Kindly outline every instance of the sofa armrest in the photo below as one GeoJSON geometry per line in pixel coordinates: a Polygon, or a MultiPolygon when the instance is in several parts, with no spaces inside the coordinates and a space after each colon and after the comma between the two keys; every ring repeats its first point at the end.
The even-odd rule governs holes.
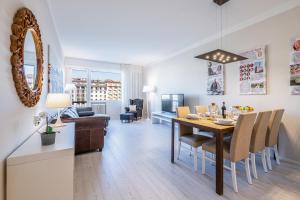
{"type": "Polygon", "coordinates": [[[126,113],[130,111],[130,108],[128,107],[126,107],[124,108],[126,113]]]}
{"type": "Polygon", "coordinates": [[[105,118],[101,117],[93,116],[86,116],[88,117],[71,118],[66,118],[62,119],[62,122],[66,123],[75,122],[76,126],[87,127],[91,127],[89,128],[96,127],[101,127],[105,128],[106,126],[106,122],[105,118]]]}

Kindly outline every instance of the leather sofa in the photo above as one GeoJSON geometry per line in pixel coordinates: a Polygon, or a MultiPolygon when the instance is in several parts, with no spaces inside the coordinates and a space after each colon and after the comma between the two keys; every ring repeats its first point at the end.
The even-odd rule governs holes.
{"type": "Polygon", "coordinates": [[[62,113],[62,121],[65,123],[75,122],[75,154],[93,151],[97,150],[102,151],[104,144],[104,136],[107,132],[107,128],[110,118],[108,115],[94,115],[94,113],[90,113],[90,115],[84,114],[80,116],[80,111],[85,112],[90,112],[90,108],[82,109],[69,108],[62,113]]]}

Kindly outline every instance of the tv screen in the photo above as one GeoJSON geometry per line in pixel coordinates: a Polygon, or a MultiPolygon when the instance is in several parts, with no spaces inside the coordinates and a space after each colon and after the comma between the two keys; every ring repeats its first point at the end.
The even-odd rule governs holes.
{"type": "Polygon", "coordinates": [[[163,112],[167,112],[174,113],[176,112],[176,108],[182,106],[184,106],[184,95],[182,94],[165,94],[161,96],[162,110],[163,112]]]}

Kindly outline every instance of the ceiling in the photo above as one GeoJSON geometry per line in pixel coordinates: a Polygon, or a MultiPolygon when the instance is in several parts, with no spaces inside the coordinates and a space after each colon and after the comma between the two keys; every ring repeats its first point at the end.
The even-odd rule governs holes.
{"type": "MultiPolygon", "coordinates": [[[[159,61],[215,34],[218,30],[217,26],[216,5],[210,0],[98,0],[48,0],[48,2],[65,56],[86,59],[128,64],[143,65],[159,61]]],[[[278,9],[288,3],[294,2],[298,0],[232,0],[223,6],[223,27],[226,29],[243,23],[269,11],[278,9]]]]}

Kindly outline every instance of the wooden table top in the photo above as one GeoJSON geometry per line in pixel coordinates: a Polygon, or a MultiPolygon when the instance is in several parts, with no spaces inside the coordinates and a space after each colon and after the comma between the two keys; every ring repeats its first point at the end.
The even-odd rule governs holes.
{"type": "Polygon", "coordinates": [[[192,126],[196,128],[199,128],[206,131],[210,131],[216,133],[228,133],[233,132],[234,128],[234,126],[219,125],[214,123],[213,120],[207,119],[195,119],[179,118],[175,118],[174,121],[175,122],[185,125],[190,126],[192,126]]]}

